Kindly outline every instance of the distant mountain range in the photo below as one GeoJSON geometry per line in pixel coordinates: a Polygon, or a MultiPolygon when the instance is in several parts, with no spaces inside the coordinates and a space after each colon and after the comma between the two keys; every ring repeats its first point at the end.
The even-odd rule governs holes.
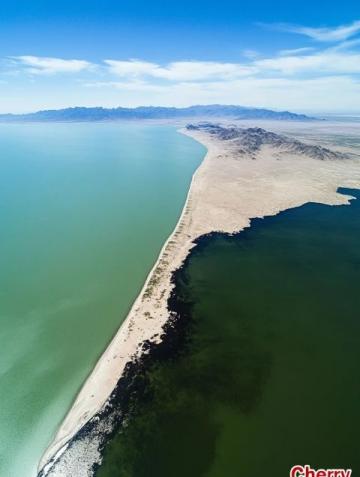
{"type": "Polygon", "coordinates": [[[279,112],[266,109],[227,105],[199,105],[182,108],[168,107],[156,107],[148,106],[132,108],[111,108],[93,107],[89,108],[83,107],[78,107],[55,110],[45,110],[27,114],[0,114],[0,121],[36,121],[47,122],[56,121],[60,122],[83,121],[100,121],[123,120],[154,119],[175,119],[208,118],[251,119],[294,120],[309,120],[314,119],[302,114],[297,114],[286,111],[279,112]]]}

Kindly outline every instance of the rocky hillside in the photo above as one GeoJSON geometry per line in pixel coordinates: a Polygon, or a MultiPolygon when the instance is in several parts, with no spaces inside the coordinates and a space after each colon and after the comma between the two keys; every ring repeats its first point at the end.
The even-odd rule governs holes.
{"type": "Polygon", "coordinates": [[[305,155],[315,159],[323,160],[342,159],[349,158],[346,154],[328,149],[317,145],[311,145],[289,137],[271,132],[258,127],[250,128],[243,128],[232,126],[225,127],[217,124],[209,123],[201,123],[196,125],[191,124],[186,127],[190,130],[199,130],[207,133],[223,141],[229,142],[234,150],[240,154],[247,154],[254,157],[259,150],[264,146],[270,146],[282,152],[292,154],[305,155]]]}

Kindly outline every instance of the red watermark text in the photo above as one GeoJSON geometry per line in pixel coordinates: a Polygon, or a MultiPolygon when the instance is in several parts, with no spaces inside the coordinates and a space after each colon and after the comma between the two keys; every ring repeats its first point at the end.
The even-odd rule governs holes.
{"type": "Polygon", "coordinates": [[[303,466],[301,465],[296,465],[291,468],[290,473],[290,477],[351,477],[352,471],[351,469],[313,469],[308,465],[303,466]]]}

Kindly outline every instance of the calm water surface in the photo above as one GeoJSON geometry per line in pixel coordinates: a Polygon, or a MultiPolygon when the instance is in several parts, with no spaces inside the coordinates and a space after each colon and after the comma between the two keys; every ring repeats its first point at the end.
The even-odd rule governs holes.
{"type": "Polygon", "coordinates": [[[160,359],[155,359],[142,379],[146,379],[145,393],[134,399],[134,408],[127,425],[107,446],[103,464],[96,477],[265,477],[286,477],[294,464],[308,464],[317,468],[353,468],[353,476],[360,473],[359,433],[360,423],[360,292],[360,191],[343,191],[357,197],[349,206],[332,207],[318,204],[309,204],[266,219],[253,221],[251,228],[236,236],[216,235],[202,240],[176,278],[176,307],[188,321],[184,337],[169,355],[165,349],[160,359]]]}
{"type": "Polygon", "coordinates": [[[86,376],[123,319],[142,285],[165,240],[175,225],[182,208],[193,172],[199,164],[206,150],[190,138],[178,134],[173,127],[118,124],[40,124],[11,125],[1,124],[0,129],[0,444],[0,475],[6,477],[29,477],[34,475],[38,460],[86,376]]]}

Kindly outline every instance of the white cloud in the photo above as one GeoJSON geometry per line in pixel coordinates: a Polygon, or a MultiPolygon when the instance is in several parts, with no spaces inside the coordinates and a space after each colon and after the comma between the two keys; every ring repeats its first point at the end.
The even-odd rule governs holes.
{"type": "Polygon", "coordinates": [[[348,25],[343,25],[331,28],[327,27],[314,28],[310,27],[284,24],[279,24],[275,27],[283,31],[304,35],[318,41],[323,42],[333,42],[345,40],[351,37],[360,32],[360,21],[355,21],[348,25]]]}
{"type": "Polygon", "coordinates": [[[360,53],[352,52],[338,52],[331,50],[326,50],[315,54],[292,56],[283,56],[264,59],[256,61],[254,65],[261,71],[266,74],[275,73],[283,75],[310,74],[317,76],[325,74],[356,74],[360,73],[360,53]]]}
{"type": "Polygon", "coordinates": [[[147,81],[192,82],[230,81],[247,77],[259,77],[280,76],[284,77],[296,75],[317,76],[337,74],[360,74],[360,53],[349,51],[343,51],[333,48],[313,53],[313,49],[305,48],[300,48],[295,50],[281,50],[277,56],[260,59],[255,58],[244,63],[229,63],[194,61],[186,61],[172,62],[164,65],[138,60],[121,61],[113,60],[105,60],[110,69],[110,72],[122,78],[126,81],[147,81]]]}
{"type": "Polygon", "coordinates": [[[104,63],[109,66],[109,71],[114,74],[123,77],[127,76],[131,76],[152,75],[155,70],[159,67],[157,64],[145,61],[132,59],[123,61],[113,60],[104,60],[104,63]]]}
{"type": "Polygon", "coordinates": [[[229,63],[202,61],[184,61],[172,62],[164,65],[138,60],[119,61],[117,60],[104,60],[109,67],[111,73],[123,77],[133,77],[148,76],[162,80],[177,81],[195,81],[218,80],[226,78],[231,79],[238,77],[245,76],[254,73],[254,68],[250,65],[244,65],[236,63],[229,63]]]}
{"type": "Polygon", "coordinates": [[[196,81],[216,79],[232,79],[237,77],[246,76],[255,72],[254,71],[253,67],[236,63],[206,62],[198,61],[182,61],[171,63],[164,68],[160,68],[157,72],[157,77],[175,81],[196,81]]]}
{"type": "Polygon", "coordinates": [[[91,69],[94,65],[88,61],[71,59],[70,60],[48,57],[29,56],[23,55],[25,56],[19,56],[9,57],[17,63],[25,66],[27,71],[34,74],[44,74],[67,73],[77,73],[86,70],[91,69]]]}
{"type": "Polygon", "coordinates": [[[338,43],[338,44],[331,47],[331,50],[335,51],[348,50],[353,48],[354,47],[359,45],[360,43],[360,38],[355,38],[357,39],[342,41],[344,42],[338,43]]]}

